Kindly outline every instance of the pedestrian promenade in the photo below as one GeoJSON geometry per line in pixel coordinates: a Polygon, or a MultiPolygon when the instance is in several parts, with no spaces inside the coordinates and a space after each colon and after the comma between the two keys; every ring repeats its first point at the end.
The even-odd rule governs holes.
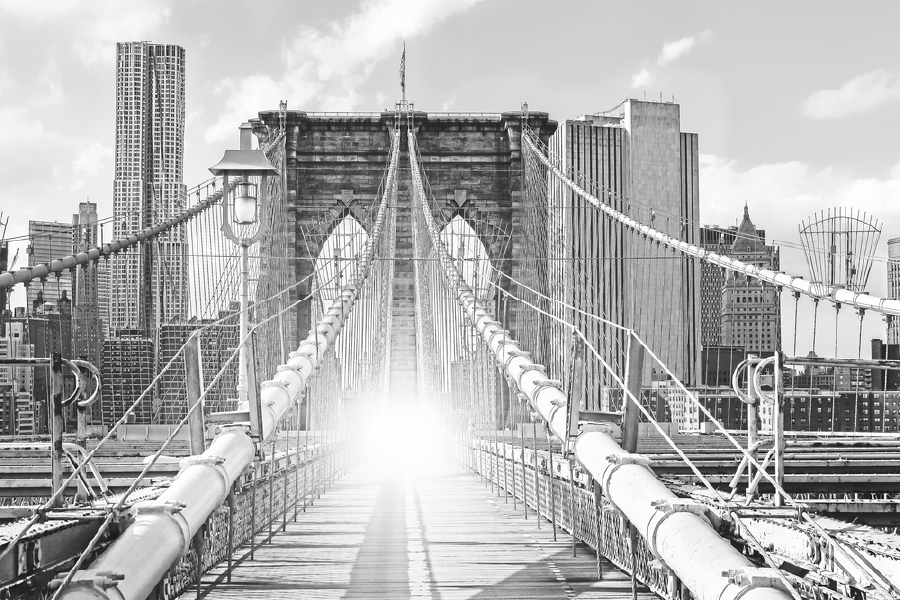
{"type": "MultiPolygon", "coordinates": [[[[396,599],[413,598],[441,600],[474,599],[631,599],[631,579],[604,560],[602,581],[597,580],[596,556],[582,546],[573,559],[571,538],[560,530],[554,543],[550,523],[544,522],[539,530],[533,514],[525,521],[521,512],[495,494],[478,479],[446,461],[429,461],[427,468],[405,464],[403,457],[391,459],[371,459],[358,465],[280,533],[269,542],[264,535],[258,536],[254,560],[250,560],[248,545],[236,552],[231,584],[226,583],[224,564],[203,577],[202,596],[211,600],[271,598],[336,599],[396,599]]],[[[644,592],[639,595],[648,599],[654,595],[644,592]]],[[[183,597],[195,597],[193,589],[183,597]]]]}

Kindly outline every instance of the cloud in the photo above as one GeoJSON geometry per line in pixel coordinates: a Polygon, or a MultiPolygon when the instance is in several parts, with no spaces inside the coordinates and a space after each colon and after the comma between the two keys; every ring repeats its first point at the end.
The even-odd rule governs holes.
{"type": "Polygon", "coordinates": [[[74,172],[82,172],[90,174],[95,174],[101,169],[105,160],[113,157],[113,149],[94,141],[91,141],[83,146],[77,154],[72,167],[74,172]]]}
{"type": "Polygon", "coordinates": [[[66,95],[63,89],[62,78],[62,74],[54,58],[50,58],[47,62],[38,80],[42,90],[41,94],[32,104],[43,106],[60,105],[66,101],[66,95]]]}
{"type": "MultiPolygon", "coordinates": [[[[707,42],[712,39],[712,32],[709,30],[704,30],[701,34],[694,36],[686,36],[675,41],[665,43],[662,48],[660,53],[655,62],[657,66],[662,67],[667,65],[680,58],[690,52],[697,44],[707,42]]],[[[632,76],[631,87],[636,88],[649,84],[654,77],[654,73],[645,66],[639,72],[632,76]]],[[[644,61],[645,65],[649,61],[644,61]]]]}
{"type": "Polygon", "coordinates": [[[455,90],[451,95],[442,105],[442,111],[449,111],[451,107],[455,104],[457,97],[455,90]]]}
{"type": "Polygon", "coordinates": [[[695,37],[689,36],[676,41],[665,44],[660,55],[657,60],[657,64],[662,66],[671,62],[690,51],[695,43],[695,37]]]}
{"type": "Polygon", "coordinates": [[[652,77],[650,72],[647,68],[643,68],[640,72],[632,76],[631,88],[637,88],[643,86],[649,83],[652,77]]]}
{"type": "Polygon", "coordinates": [[[481,0],[368,0],[360,5],[358,11],[340,22],[333,22],[323,29],[303,28],[296,38],[286,43],[282,58],[284,69],[283,75],[255,74],[240,79],[228,78],[218,84],[216,91],[225,97],[225,109],[205,135],[206,142],[222,141],[234,136],[234,130],[241,122],[267,108],[276,108],[280,99],[288,99],[289,108],[304,107],[314,102],[330,110],[349,110],[355,108],[361,100],[357,89],[370,75],[378,62],[392,55],[400,62],[400,41],[422,35],[437,23],[476,4],[481,0]]]}
{"type": "Polygon", "coordinates": [[[46,131],[41,121],[30,117],[25,107],[20,106],[0,107],[0,146],[4,149],[13,146],[21,146],[29,143],[33,140],[39,140],[44,143],[57,145],[64,142],[64,138],[60,135],[50,131],[46,131]]]}
{"type": "Polygon", "coordinates": [[[656,62],[659,66],[663,66],[677,59],[686,54],[698,43],[709,41],[712,36],[711,30],[706,30],[698,36],[687,36],[678,40],[664,44],[661,52],[656,62]]]}
{"type": "Polygon", "coordinates": [[[892,74],[882,69],[877,70],[855,77],[836,90],[823,89],[813,93],[800,104],[801,112],[804,117],[818,120],[842,118],[854,114],[867,112],[889,102],[900,100],[900,75],[892,74]]]}
{"type": "Polygon", "coordinates": [[[172,13],[167,0],[134,0],[127,2],[116,0],[93,0],[86,2],[78,2],[70,0],[47,0],[39,2],[24,2],[20,0],[0,0],[0,11],[18,18],[21,24],[32,27],[37,26],[46,27],[48,23],[58,23],[71,38],[72,48],[80,60],[86,64],[111,63],[115,57],[115,41],[149,40],[172,13]]]}
{"type": "Polygon", "coordinates": [[[6,96],[11,97],[15,96],[18,86],[16,82],[9,73],[9,71],[0,69],[0,97],[6,96]]]}

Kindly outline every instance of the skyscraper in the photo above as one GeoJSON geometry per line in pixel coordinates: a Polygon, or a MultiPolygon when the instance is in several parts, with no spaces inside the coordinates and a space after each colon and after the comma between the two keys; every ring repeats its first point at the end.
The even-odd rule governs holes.
{"type": "MultiPolygon", "coordinates": [[[[900,237],[888,239],[888,258],[887,269],[888,297],[892,299],[900,299],[900,237]]],[[[887,343],[891,345],[900,344],[900,319],[893,317],[888,320],[887,343]]]]}
{"type": "MultiPolygon", "coordinates": [[[[565,255],[551,261],[549,278],[565,282],[567,304],[634,329],[683,382],[692,385],[699,379],[700,351],[699,270],[697,262],[658,248],[628,234],[619,223],[605,221],[601,212],[561,186],[552,186],[549,201],[551,218],[559,220],[550,243],[563,248],[565,255]],[[563,269],[568,260],[578,268],[568,273],[552,271],[563,269]]],[[[699,163],[698,136],[680,130],[680,106],[674,103],[627,100],[612,112],[587,115],[562,123],[550,140],[550,154],[562,162],[563,169],[572,168],[603,191],[595,191],[615,208],[666,233],[692,243],[699,243],[699,163]]],[[[621,331],[612,329],[597,337],[610,340],[622,337],[621,331]]],[[[579,328],[597,326],[575,320],[579,328]]],[[[624,349],[625,339],[617,339],[614,345],[624,349]]],[[[586,374],[585,380],[591,380],[594,374],[586,374]]],[[[577,180],[589,188],[588,181],[577,180]]]]}
{"type": "MultiPolygon", "coordinates": [[[[67,223],[36,221],[29,221],[29,227],[28,266],[33,266],[61,258],[71,253],[73,248],[73,233],[72,226],[67,223]]],[[[36,304],[67,302],[71,302],[72,284],[72,277],[70,272],[66,271],[56,276],[51,276],[42,281],[30,281],[27,288],[27,309],[33,313],[36,304]]]]}
{"type": "MultiPolygon", "coordinates": [[[[747,352],[768,355],[780,348],[781,325],[779,297],[774,287],[733,272],[724,272],[721,268],[705,263],[702,269],[701,298],[701,310],[704,347],[720,345],[743,348],[747,352]]],[[[745,204],[742,221],[739,226],[726,229],[715,227],[702,228],[701,242],[705,249],[737,259],[764,269],[779,270],[780,258],[778,248],[765,244],[765,232],[756,228],[749,216],[749,208],[745,204]]]]}
{"type": "MultiPolygon", "coordinates": [[[[100,318],[100,308],[98,282],[98,266],[95,262],[76,267],[73,285],[72,301],[73,331],[73,354],[75,358],[84,359],[99,367],[102,347],[102,328],[100,318]]],[[[97,204],[92,202],[80,202],[79,212],[73,215],[73,232],[75,252],[82,252],[98,246],[97,204]]]]}
{"type": "MultiPolygon", "coordinates": [[[[183,184],[183,160],[185,108],[185,50],[179,46],[146,42],[117,43],[115,180],[113,194],[114,238],[125,237],[177,215],[185,208],[186,190],[183,184]]],[[[110,330],[137,329],[148,331],[158,324],[184,315],[187,295],[187,276],[185,230],[182,225],[124,254],[113,257],[110,264],[110,330]]]]}

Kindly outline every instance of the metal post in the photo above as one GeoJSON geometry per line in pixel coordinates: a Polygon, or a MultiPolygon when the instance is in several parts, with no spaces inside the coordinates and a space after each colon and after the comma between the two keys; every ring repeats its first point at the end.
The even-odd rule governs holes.
{"type": "MultiPolygon", "coordinates": [[[[748,426],[748,451],[754,459],[757,459],[756,445],[759,437],[759,398],[753,383],[756,371],[756,364],[751,361],[747,363],[747,381],[748,395],[751,403],[747,404],[748,426]]],[[[748,485],[753,481],[754,475],[753,471],[754,467],[748,461],[747,468],[748,485]]],[[[754,358],[752,355],[747,358],[754,358]]]]}
{"type": "Polygon", "coordinates": [[[496,487],[497,495],[500,495],[501,482],[500,471],[499,442],[499,433],[497,429],[497,419],[495,418],[492,423],[493,440],[493,451],[494,455],[493,459],[493,463],[496,480],[496,487]]]}
{"type": "MultiPolygon", "coordinates": [[[[86,448],[87,428],[87,412],[88,408],[80,406],[79,402],[75,402],[76,417],[77,421],[76,436],[76,444],[83,448],[86,448]]],[[[87,389],[89,379],[87,371],[79,368],[79,385],[81,392],[78,400],[82,400],[89,397],[87,389]]]]}
{"type": "Polygon", "coordinates": [[[308,499],[311,499],[309,484],[309,474],[308,472],[310,468],[309,447],[310,415],[310,403],[311,399],[308,390],[305,394],[306,412],[304,425],[305,431],[304,454],[304,463],[303,467],[304,481],[303,491],[304,491],[302,511],[306,513],[308,499]]]}
{"type": "MultiPolygon", "coordinates": [[[[295,450],[295,457],[294,480],[295,482],[293,500],[293,506],[294,510],[293,521],[297,522],[298,502],[299,478],[300,460],[300,403],[298,402],[295,409],[295,413],[296,417],[295,422],[296,431],[295,450]]],[[[285,506],[285,514],[287,510],[285,506]]]]}
{"type": "MultiPolygon", "coordinates": [[[[63,378],[61,357],[59,353],[51,353],[51,367],[48,397],[50,408],[51,456],[51,486],[54,493],[62,487],[63,479],[62,466],[64,458],[63,447],[63,437],[64,423],[62,407],[63,378]]],[[[63,505],[65,493],[58,496],[54,506],[58,507],[63,505]]]]}
{"type": "Polygon", "coordinates": [[[575,472],[574,466],[575,464],[574,457],[569,460],[569,474],[570,508],[571,526],[573,557],[577,557],[577,543],[576,528],[577,520],[575,508],[575,486],[574,482],[575,472]]]}
{"type": "MultiPolygon", "coordinates": [[[[775,397],[773,421],[773,427],[775,439],[775,469],[776,481],[781,488],[784,484],[784,456],[785,450],[783,396],[783,375],[781,369],[783,361],[783,356],[781,351],[776,351],[774,363],[775,391],[775,397]]],[[[776,490],[774,498],[774,502],[775,506],[782,506],[784,500],[780,492],[776,490]]]]}
{"type": "Polygon", "coordinates": [[[506,443],[504,440],[503,447],[503,458],[502,462],[503,470],[503,478],[504,497],[507,504],[509,503],[509,494],[508,471],[508,466],[506,458],[506,443]]]}
{"type": "Polygon", "coordinates": [[[523,509],[524,517],[527,521],[528,516],[527,497],[527,491],[526,472],[525,451],[524,421],[520,428],[521,457],[522,469],[522,480],[523,502],[523,509]]]}
{"type": "Polygon", "coordinates": [[[252,471],[251,478],[251,529],[250,542],[251,546],[250,553],[250,561],[254,560],[256,525],[256,506],[257,474],[257,464],[253,463],[251,467],[252,471]]]}
{"type": "Polygon", "coordinates": [[[597,538],[596,558],[597,576],[598,581],[603,579],[601,555],[601,539],[602,535],[601,530],[602,489],[602,485],[591,476],[592,487],[594,495],[595,507],[594,515],[595,521],[595,527],[597,538]]]}
{"type": "Polygon", "coordinates": [[[192,455],[201,455],[205,450],[205,432],[203,406],[194,409],[202,394],[201,378],[200,347],[199,334],[194,334],[188,340],[184,349],[184,358],[186,377],[186,391],[187,409],[191,412],[188,419],[190,442],[190,451],[192,455]]]}
{"type": "Polygon", "coordinates": [[[534,474],[535,489],[536,509],[537,528],[541,530],[541,513],[540,506],[541,500],[538,463],[538,456],[536,434],[537,422],[532,418],[532,430],[534,474]]]}
{"type": "Polygon", "coordinates": [[[82,407],[75,403],[77,423],[76,436],[76,444],[82,448],[86,448],[87,428],[87,408],[82,407]]]}
{"type": "Polygon", "coordinates": [[[645,350],[632,332],[629,336],[625,383],[628,394],[623,400],[622,448],[629,453],[636,453],[637,449],[640,414],[639,407],[631,401],[631,396],[639,403],[642,397],[642,380],[645,350]]]}
{"type": "Polygon", "coordinates": [[[550,475],[549,479],[550,491],[551,515],[552,517],[553,541],[557,542],[556,492],[556,487],[554,473],[552,442],[549,445],[549,465],[550,475]]]}
{"type": "Polygon", "coordinates": [[[198,530],[194,537],[194,546],[197,557],[196,595],[198,600],[201,598],[202,586],[202,575],[203,573],[202,566],[205,549],[204,530],[205,532],[206,525],[202,525],[198,530]]]}
{"type": "Polygon", "coordinates": [[[513,505],[514,511],[517,511],[517,507],[516,470],[516,463],[514,441],[515,440],[514,431],[511,437],[511,441],[514,442],[510,444],[511,449],[512,477],[512,491],[513,505]]]}
{"type": "Polygon", "coordinates": [[[233,483],[226,499],[228,510],[227,552],[227,583],[231,583],[232,563],[233,560],[232,555],[234,551],[233,540],[234,518],[234,514],[236,506],[235,495],[235,488],[237,484],[233,483]]]}
{"type": "Polygon", "coordinates": [[[248,400],[247,370],[249,367],[247,358],[245,337],[247,337],[249,317],[248,313],[249,293],[249,244],[245,241],[241,241],[241,276],[239,338],[240,342],[238,380],[237,390],[239,395],[239,400],[242,404],[248,400]]]}
{"type": "Polygon", "coordinates": [[[276,461],[275,453],[276,449],[275,441],[277,437],[277,431],[272,437],[272,447],[269,462],[268,476],[269,480],[269,487],[268,494],[269,498],[268,521],[268,543],[271,544],[273,535],[274,509],[274,484],[276,461]]]}
{"type": "Polygon", "coordinates": [[[637,579],[636,575],[637,571],[637,547],[638,543],[637,538],[638,535],[637,530],[632,523],[628,522],[629,536],[629,543],[631,558],[631,582],[632,600],[637,600],[637,579]]]}

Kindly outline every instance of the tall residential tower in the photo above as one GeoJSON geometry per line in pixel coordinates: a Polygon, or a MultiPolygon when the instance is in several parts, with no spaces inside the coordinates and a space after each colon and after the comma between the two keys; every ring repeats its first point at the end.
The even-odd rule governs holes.
{"type": "MultiPolygon", "coordinates": [[[[114,221],[113,234],[115,238],[127,237],[153,224],[167,220],[184,210],[186,190],[183,184],[183,163],[185,108],[185,50],[179,46],[146,42],[117,43],[116,128],[115,173],[113,203],[114,221]]],[[[185,229],[181,226],[111,260],[109,326],[111,332],[123,329],[149,330],[164,322],[183,317],[187,303],[187,275],[185,229]]]]}

